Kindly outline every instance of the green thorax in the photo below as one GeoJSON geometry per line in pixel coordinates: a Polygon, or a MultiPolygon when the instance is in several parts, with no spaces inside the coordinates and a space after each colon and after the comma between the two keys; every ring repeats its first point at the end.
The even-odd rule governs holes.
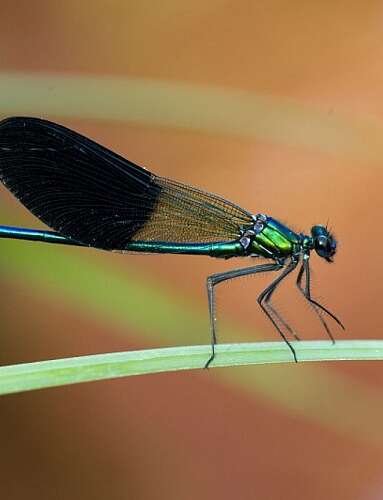
{"type": "MultiPolygon", "coordinates": [[[[301,237],[284,225],[272,218],[263,216],[265,218],[260,220],[260,225],[258,224],[259,229],[251,240],[248,249],[248,253],[251,255],[255,255],[266,258],[284,258],[290,256],[298,250],[301,241],[301,237]]],[[[257,228],[257,222],[254,227],[257,228]]]]}

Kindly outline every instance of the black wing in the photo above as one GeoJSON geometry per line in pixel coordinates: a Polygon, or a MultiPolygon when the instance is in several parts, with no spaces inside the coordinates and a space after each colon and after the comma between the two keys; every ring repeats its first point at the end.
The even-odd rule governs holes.
{"type": "Polygon", "coordinates": [[[0,180],[30,211],[51,228],[66,237],[94,247],[110,250],[124,250],[128,242],[133,240],[184,243],[193,243],[213,241],[231,241],[240,237],[240,226],[251,225],[252,219],[249,213],[224,199],[155,175],[87,138],[62,126],[41,119],[15,117],[0,121],[0,180]]]}

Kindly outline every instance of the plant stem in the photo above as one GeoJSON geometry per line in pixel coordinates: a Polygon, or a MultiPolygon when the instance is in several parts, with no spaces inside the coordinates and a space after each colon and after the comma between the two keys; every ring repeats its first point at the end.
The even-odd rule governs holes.
{"type": "MultiPolygon", "coordinates": [[[[191,369],[202,369],[210,354],[210,346],[184,346],[182,347],[151,349],[136,351],[101,354],[21,364],[0,367],[0,395],[83,382],[109,379],[127,376],[191,369]]],[[[305,341],[293,343],[299,361],[370,360],[383,360],[383,341],[376,340],[349,340],[347,341],[337,341],[335,345],[325,341],[305,341]]],[[[258,342],[254,343],[228,344],[217,345],[216,358],[209,368],[257,364],[293,362],[291,354],[283,342],[258,342]]]]}

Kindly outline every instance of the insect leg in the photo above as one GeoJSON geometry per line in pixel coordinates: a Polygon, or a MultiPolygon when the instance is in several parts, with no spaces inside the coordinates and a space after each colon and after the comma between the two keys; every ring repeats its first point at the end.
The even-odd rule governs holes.
{"type": "Polygon", "coordinates": [[[273,317],[270,311],[267,303],[270,297],[282,280],[295,269],[298,263],[298,259],[292,259],[288,265],[284,270],[259,296],[257,300],[258,303],[264,312],[277,330],[280,335],[286,343],[291,351],[294,357],[295,362],[297,362],[296,352],[287,338],[273,317]],[[263,303],[265,300],[265,304],[263,303]]]}
{"type": "Polygon", "coordinates": [[[268,309],[273,315],[274,317],[289,333],[292,336],[299,342],[300,338],[293,329],[275,308],[272,304],[271,301],[272,294],[273,294],[276,288],[276,286],[274,286],[265,297],[264,302],[268,309]]]}
{"type": "Polygon", "coordinates": [[[334,338],[326,322],[319,313],[318,309],[322,310],[327,314],[345,331],[345,328],[341,321],[332,313],[326,308],[320,304],[311,297],[311,284],[310,273],[309,260],[308,258],[304,258],[301,269],[300,269],[298,274],[296,283],[298,288],[303,295],[310,304],[317,315],[322,324],[325,329],[327,334],[333,343],[335,343],[334,338]],[[305,273],[305,286],[303,289],[302,282],[302,277],[305,273]]]}
{"type": "Polygon", "coordinates": [[[322,324],[327,334],[333,343],[336,343],[330,329],[327,324],[325,320],[320,314],[316,306],[310,300],[311,296],[310,285],[310,274],[307,280],[307,270],[305,273],[305,261],[304,261],[299,271],[297,278],[296,284],[299,290],[308,301],[313,310],[322,324]],[[302,283],[302,278],[304,273],[305,275],[305,288],[303,288],[302,283]]]}
{"type": "Polygon", "coordinates": [[[279,263],[275,263],[271,264],[263,264],[246,268],[238,269],[212,275],[207,278],[207,285],[208,299],[210,323],[211,335],[211,347],[212,349],[210,357],[204,367],[208,368],[215,356],[215,345],[217,344],[216,325],[216,311],[215,290],[215,286],[222,282],[248,275],[265,272],[269,272],[279,270],[283,265],[279,263]]]}

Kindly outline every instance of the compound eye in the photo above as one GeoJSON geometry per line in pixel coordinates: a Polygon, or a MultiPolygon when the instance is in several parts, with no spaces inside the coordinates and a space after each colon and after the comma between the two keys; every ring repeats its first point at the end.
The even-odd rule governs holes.
{"type": "Polygon", "coordinates": [[[329,241],[327,237],[322,235],[317,238],[316,245],[317,248],[323,250],[329,249],[330,251],[330,246],[329,241]]]}
{"type": "Polygon", "coordinates": [[[316,238],[315,243],[315,249],[319,256],[323,257],[324,258],[329,261],[331,261],[331,257],[335,254],[336,248],[336,244],[335,240],[324,235],[321,235],[316,238]]]}
{"type": "Polygon", "coordinates": [[[312,235],[312,239],[314,247],[318,255],[326,259],[327,261],[332,262],[332,258],[336,251],[337,246],[336,241],[333,237],[328,231],[326,227],[318,225],[317,226],[313,226],[311,231],[312,235]]]}

